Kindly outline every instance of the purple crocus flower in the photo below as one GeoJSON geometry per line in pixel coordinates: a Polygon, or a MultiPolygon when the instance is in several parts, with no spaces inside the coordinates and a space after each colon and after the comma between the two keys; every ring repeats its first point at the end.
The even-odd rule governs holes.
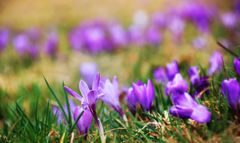
{"type": "Polygon", "coordinates": [[[227,28],[231,29],[235,27],[238,21],[237,18],[238,17],[234,14],[236,13],[231,12],[227,12],[221,15],[221,20],[224,26],[227,28]]]}
{"type": "Polygon", "coordinates": [[[235,58],[233,63],[234,65],[235,72],[240,76],[240,58],[235,58]]]}
{"type": "Polygon", "coordinates": [[[127,45],[128,41],[127,33],[123,27],[120,24],[114,23],[110,25],[109,28],[110,39],[112,44],[113,44],[114,48],[123,47],[127,45]]]}
{"type": "Polygon", "coordinates": [[[185,23],[182,18],[178,16],[173,16],[175,17],[172,17],[168,24],[168,28],[172,35],[174,41],[177,43],[181,42],[183,33],[185,28],[185,23]]]}
{"type": "Polygon", "coordinates": [[[74,29],[70,32],[69,37],[68,39],[70,44],[73,49],[74,50],[78,51],[82,50],[84,46],[83,38],[82,29],[81,31],[80,27],[78,27],[74,29]]]}
{"type": "Polygon", "coordinates": [[[194,39],[193,39],[192,43],[193,47],[197,49],[201,49],[206,48],[206,47],[208,44],[208,43],[207,39],[203,36],[199,36],[197,37],[194,39]]]}
{"type": "Polygon", "coordinates": [[[187,92],[188,88],[188,84],[187,83],[183,78],[180,73],[177,73],[172,81],[168,82],[166,86],[165,91],[167,95],[170,95],[178,93],[182,93],[187,92]]]}
{"type": "Polygon", "coordinates": [[[21,55],[23,55],[28,51],[30,43],[30,41],[27,35],[23,34],[16,36],[13,40],[13,44],[15,48],[15,49],[17,52],[18,53],[21,55]]]}
{"type": "Polygon", "coordinates": [[[56,54],[58,48],[59,42],[58,35],[57,33],[52,31],[53,32],[50,32],[46,41],[45,45],[45,49],[44,49],[46,54],[47,54],[54,57],[56,54]]]}
{"type": "Polygon", "coordinates": [[[90,126],[91,128],[92,118],[92,113],[88,110],[90,109],[86,109],[84,110],[81,106],[77,106],[75,109],[73,118],[75,119],[73,120],[77,121],[78,118],[81,113],[83,112],[82,116],[80,118],[77,123],[77,127],[78,127],[80,135],[81,134],[87,134],[89,130],[90,126]]]}
{"type": "Polygon", "coordinates": [[[84,62],[86,63],[82,63],[80,66],[80,74],[84,81],[87,81],[85,82],[89,85],[87,86],[91,86],[95,76],[98,74],[98,67],[96,63],[92,62],[84,62]]]}
{"type": "Polygon", "coordinates": [[[3,28],[5,29],[0,29],[0,52],[2,52],[6,47],[8,43],[9,37],[9,33],[8,29],[7,29],[3,28]]]}
{"type": "Polygon", "coordinates": [[[136,96],[138,101],[141,105],[144,110],[149,111],[150,111],[150,110],[152,106],[155,94],[154,91],[154,87],[151,81],[149,79],[147,83],[148,84],[144,84],[140,82],[136,83],[138,84],[134,83],[133,82],[132,89],[133,87],[133,91],[135,95],[136,96]]]}
{"type": "Polygon", "coordinates": [[[136,113],[136,111],[138,100],[136,95],[134,94],[133,89],[134,88],[130,87],[127,92],[127,95],[126,99],[129,110],[134,114],[136,113]]]}
{"type": "Polygon", "coordinates": [[[234,78],[226,80],[224,80],[221,85],[221,90],[223,95],[227,97],[229,105],[230,105],[233,110],[238,110],[240,106],[239,107],[240,103],[240,85],[238,81],[234,78]]]}
{"type": "Polygon", "coordinates": [[[215,51],[211,56],[209,61],[210,65],[210,68],[208,70],[208,75],[210,75],[210,76],[216,73],[221,71],[223,66],[223,57],[221,53],[217,51],[215,51]]]}
{"type": "Polygon", "coordinates": [[[155,26],[152,26],[148,28],[146,32],[146,40],[148,43],[149,44],[154,46],[158,46],[161,42],[161,38],[162,40],[159,29],[155,26]]]}
{"type": "Polygon", "coordinates": [[[124,113],[120,104],[119,98],[120,94],[119,88],[118,85],[118,81],[116,76],[115,75],[112,81],[112,82],[108,79],[103,83],[102,84],[102,88],[101,86],[102,90],[101,88],[103,95],[100,99],[106,104],[112,108],[119,113],[119,114],[122,118],[124,115],[124,113]]]}
{"type": "Polygon", "coordinates": [[[197,85],[195,84],[199,81],[200,77],[199,72],[199,68],[196,66],[192,66],[194,67],[190,67],[188,71],[188,74],[190,78],[190,80],[192,84],[193,85],[197,85]]]}
{"type": "Polygon", "coordinates": [[[166,71],[168,78],[170,81],[173,80],[173,79],[178,72],[179,74],[179,70],[177,62],[175,60],[172,62],[167,64],[166,67],[166,71]]]}
{"type": "Polygon", "coordinates": [[[63,114],[57,105],[52,105],[52,111],[54,115],[55,115],[57,119],[57,123],[58,125],[61,124],[64,118],[63,119],[63,114]]]}
{"type": "Polygon", "coordinates": [[[155,80],[164,85],[167,83],[168,79],[168,77],[167,77],[165,68],[161,67],[159,67],[155,69],[153,75],[155,80]]]}
{"type": "Polygon", "coordinates": [[[139,27],[135,26],[136,25],[131,25],[128,29],[128,33],[130,40],[133,44],[135,44],[139,46],[143,46],[146,42],[145,40],[146,40],[144,36],[144,30],[139,27]]]}
{"type": "Polygon", "coordinates": [[[206,123],[210,121],[211,119],[211,114],[206,107],[197,103],[189,94],[185,92],[185,93],[178,94],[173,96],[172,97],[173,106],[171,107],[169,111],[171,115],[182,118],[189,118],[196,121],[196,122],[201,123],[206,123]]]}
{"type": "Polygon", "coordinates": [[[153,14],[152,19],[152,23],[160,29],[161,29],[165,28],[166,24],[166,18],[164,14],[160,12],[155,12],[157,13],[153,14]]]}

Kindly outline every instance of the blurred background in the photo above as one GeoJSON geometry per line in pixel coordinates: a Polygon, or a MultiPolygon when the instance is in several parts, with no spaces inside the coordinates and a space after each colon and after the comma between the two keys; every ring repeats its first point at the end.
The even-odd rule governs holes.
{"type": "Polygon", "coordinates": [[[238,1],[234,1],[214,0],[210,1],[204,0],[193,1],[187,0],[135,0],[131,1],[123,0],[104,0],[100,2],[95,0],[90,1],[86,0],[43,0],[39,1],[25,0],[0,0],[0,22],[2,42],[6,41],[0,53],[0,88],[13,93],[18,89],[19,85],[26,86],[30,85],[35,82],[43,85],[43,75],[51,82],[64,82],[67,84],[76,84],[80,78],[80,72],[81,64],[86,63],[95,63],[99,71],[105,75],[110,76],[117,75],[122,83],[129,83],[133,73],[133,67],[141,60],[144,64],[140,72],[145,74],[151,69],[159,65],[163,65],[175,59],[180,63],[196,64],[200,64],[204,67],[208,67],[208,58],[213,51],[219,48],[215,41],[221,40],[227,45],[233,45],[237,43],[235,38],[238,34],[235,30],[238,24],[238,1]],[[145,53],[144,58],[140,57],[145,53]]]}

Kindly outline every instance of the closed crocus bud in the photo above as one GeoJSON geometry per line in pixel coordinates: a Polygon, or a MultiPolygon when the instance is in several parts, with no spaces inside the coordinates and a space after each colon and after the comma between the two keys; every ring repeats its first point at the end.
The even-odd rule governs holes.
{"type": "Polygon", "coordinates": [[[173,80],[169,82],[168,83],[165,89],[165,91],[167,95],[176,94],[187,92],[188,88],[188,84],[187,83],[183,78],[179,72],[178,74],[176,74],[173,80]]]}
{"type": "Polygon", "coordinates": [[[133,91],[134,93],[137,97],[138,101],[141,105],[144,110],[149,111],[151,110],[149,109],[151,109],[155,94],[154,91],[154,87],[151,81],[149,79],[147,83],[148,84],[141,84],[140,82],[136,84],[134,82],[133,85],[133,91]]]}
{"type": "Polygon", "coordinates": [[[119,115],[123,117],[124,114],[120,104],[119,98],[120,94],[120,91],[118,85],[118,81],[116,77],[117,76],[115,76],[112,81],[112,82],[108,79],[103,83],[102,90],[103,95],[100,99],[106,104],[112,108],[117,112],[119,113],[119,115]]]}
{"type": "Polygon", "coordinates": [[[170,81],[173,80],[173,79],[178,72],[179,74],[179,70],[178,65],[176,61],[174,61],[172,62],[167,64],[166,67],[166,71],[168,78],[170,81]]]}
{"type": "Polygon", "coordinates": [[[210,65],[209,69],[208,70],[208,75],[212,76],[212,75],[221,71],[223,66],[223,57],[221,53],[217,51],[215,51],[211,56],[209,61],[210,65]]]}
{"type": "Polygon", "coordinates": [[[127,32],[125,30],[120,24],[115,23],[111,25],[110,24],[109,29],[110,38],[112,45],[113,43],[114,48],[123,47],[127,45],[128,41],[127,32]]]}
{"type": "Polygon", "coordinates": [[[84,110],[82,107],[78,106],[75,108],[74,115],[74,121],[76,122],[81,113],[83,112],[83,113],[77,123],[77,127],[78,127],[80,135],[81,134],[87,134],[89,129],[91,126],[92,122],[92,118],[93,118],[92,114],[89,110],[89,109],[84,110]]]}
{"type": "Polygon", "coordinates": [[[151,27],[147,29],[146,36],[146,41],[147,41],[149,45],[158,46],[161,42],[161,38],[162,40],[161,35],[159,29],[155,26],[151,26],[151,27]]]}
{"type": "Polygon", "coordinates": [[[230,105],[232,109],[237,110],[239,108],[240,98],[240,85],[236,79],[232,78],[233,79],[225,80],[223,81],[221,85],[221,90],[223,95],[227,97],[229,105],[230,105]]]}
{"type": "Polygon", "coordinates": [[[128,90],[126,99],[129,110],[134,114],[136,113],[136,109],[138,101],[138,100],[136,96],[133,91],[133,90],[132,86],[131,88],[128,89],[130,90],[128,90]]]}
{"type": "Polygon", "coordinates": [[[199,104],[187,93],[182,93],[177,95],[172,98],[172,101],[174,105],[171,107],[169,111],[171,115],[182,118],[189,118],[196,121],[196,122],[201,123],[206,123],[210,121],[211,119],[211,114],[205,106],[199,104]]]}
{"type": "Polygon", "coordinates": [[[30,41],[27,35],[23,34],[16,36],[13,40],[13,45],[18,54],[22,55],[26,54],[26,51],[27,53],[30,45],[30,41]]]}
{"type": "Polygon", "coordinates": [[[58,48],[59,43],[58,34],[55,32],[50,32],[46,41],[45,46],[45,53],[49,55],[50,56],[55,56],[58,48]]]}
{"type": "Polygon", "coordinates": [[[238,20],[236,19],[238,19],[236,15],[232,12],[228,12],[221,15],[221,20],[223,24],[226,28],[234,28],[237,24],[238,20]]]}
{"type": "Polygon", "coordinates": [[[240,58],[235,58],[234,61],[234,68],[236,73],[240,76],[240,58]]]}
{"type": "Polygon", "coordinates": [[[87,81],[85,82],[89,85],[87,86],[91,86],[91,85],[93,81],[95,76],[97,75],[98,71],[98,67],[96,63],[90,62],[84,62],[86,63],[82,63],[80,66],[80,74],[84,81],[87,81]]]}
{"type": "Polygon", "coordinates": [[[196,85],[196,84],[199,80],[200,76],[199,75],[199,70],[197,66],[192,66],[194,67],[190,67],[188,71],[188,74],[190,78],[190,80],[192,84],[192,85],[196,85]]]}
{"type": "Polygon", "coordinates": [[[8,43],[9,37],[9,33],[8,29],[0,29],[0,52],[3,51],[6,47],[8,43]]]}
{"type": "Polygon", "coordinates": [[[167,83],[168,79],[167,77],[165,68],[161,67],[159,67],[155,69],[153,73],[154,79],[158,82],[165,85],[167,83]]]}

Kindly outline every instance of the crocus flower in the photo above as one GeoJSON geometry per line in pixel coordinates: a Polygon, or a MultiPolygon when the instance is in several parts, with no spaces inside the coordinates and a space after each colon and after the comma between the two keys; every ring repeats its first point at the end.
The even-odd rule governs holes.
{"type": "Polygon", "coordinates": [[[223,66],[223,57],[221,53],[217,51],[215,51],[211,56],[209,61],[210,65],[210,67],[208,71],[208,75],[210,75],[210,76],[216,73],[221,71],[223,66]]]}
{"type": "Polygon", "coordinates": [[[128,41],[127,32],[125,30],[120,24],[114,23],[113,25],[112,23],[109,27],[109,31],[111,43],[113,44],[114,48],[123,47],[127,45],[128,41]]]}
{"type": "Polygon", "coordinates": [[[55,115],[57,119],[57,123],[58,125],[62,123],[63,119],[64,119],[63,114],[57,105],[52,105],[52,111],[54,115],[55,115]]]}
{"type": "Polygon", "coordinates": [[[139,10],[135,11],[135,12],[133,16],[133,24],[141,29],[145,29],[149,22],[149,18],[147,14],[144,10],[139,10]]]}
{"type": "Polygon", "coordinates": [[[183,33],[185,28],[185,22],[180,17],[176,16],[175,16],[173,17],[172,17],[168,24],[168,28],[172,35],[174,41],[177,43],[181,42],[183,33]]]}
{"type": "Polygon", "coordinates": [[[16,36],[13,40],[13,44],[15,48],[15,49],[17,52],[18,53],[21,55],[23,55],[28,51],[30,43],[30,41],[27,35],[23,34],[16,36]]]}
{"type": "Polygon", "coordinates": [[[233,110],[235,110],[239,109],[240,101],[240,85],[238,81],[234,78],[231,79],[225,80],[224,80],[221,85],[221,90],[223,95],[227,97],[229,105],[230,105],[233,110]]]}
{"type": "Polygon", "coordinates": [[[192,84],[193,85],[197,85],[195,84],[199,81],[200,75],[199,74],[199,70],[197,66],[192,66],[194,67],[190,67],[188,71],[188,74],[190,78],[190,80],[192,84]]]}
{"type": "Polygon", "coordinates": [[[124,115],[124,113],[120,104],[119,98],[120,94],[120,91],[118,85],[118,81],[116,77],[117,76],[115,76],[112,81],[112,82],[108,79],[103,83],[101,84],[103,84],[101,88],[103,95],[100,99],[106,104],[112,108],[119,113],[119,114],[122,118],[124,115]]]}
{"type": "Polygon", "coordinates": [[[155,94],[154,91],[154,87],[151,81],[149,79],[147,83],[148,84],[144,84],[140,82],[136,83],[138,84],[134,83],[133,82],[132,89],[133,87],[133,91],[135,95],[136,96],[138,101],[144,110],[149,111],[151,110],[149,109],[151,109],[155,94]]]}
{"type": "Polygon", "coordinates": [[[234,61],[234,68],[236,73],[240,76],[240,58],[235,58],[234,61]]]}
{"type": "Polygon", "coordinates": [[[161,42],[161,38],[162,40],[159,29],[155,26],[152,26],[148,28],[146,32],[146,40],[148,43],[149,44],[154,46],[158,46],[161,42]]]}
{"type": "Polygon", "coordinates": [[[193,39],[192,43],[193,47],[197,49],[201,49],[206,48],[206,47],[208,43],[207,39],[203,36],[199,36],[197,37],[194,39],[193,39]]]}
{"type": "Polygon", "coordinates": [[[136,113],[136,110],[138,102],[137,96],[134,94],[133,89],[134,88],[130,87],[127,92],[127,96],[126,99],[129,110],[134,114],[136,113]]]}
{"type": "Polygon", "coordinates": [[[165,28],[166,24],[166,18],[164,14],[160,12],[156,12],[158,13],[153,14],[152,19],[152,23],[160,29],[161,29],[165,28]]]}
{"type": "Polygon", "coordinates": [[[230,29],[235,27],[237,23],[238,22],[237,17],[233,12],[227,12],[221,15],[221,20],[223,24],[226,28],[230,28],[230,29]]]}
{"type": "Polygon", "coordinates": [[[92,113],[88,110],[90,109],[86,109],[84,110],[81,106],[77,106],[75,109],[74,114],[74,119],[76,122],[78,118],[81,113],[83,112],[82,116],[80,118],[77,123],[77,127],[78,127],[80,135],[81,134],[87,134],[90,127],[91,127],[92,119],[92,113]]]}
{"type": "Polygon", "coordinates": [[[8,43],[9,37],[9,33],[8,29],[0,29],[0,52],[3,51],[6,47],[8,43]]]}
{"type": "Polygon", "coordinates": [[[178,94],[172,97],[173,106],[171,107],[169,111],[171,115],[182,118],[189,118],[196,121],[196,122],[201,123],[206,123],[210,121],[211,119],[211,114],[206,107],[197,103],[189,94],[185,92],[185,93],[178,94]]]}
{"type": "Polygon", "coordinates": [[[209,81],[209,77],[207,76],[202,76],[204,77],[200,77],[197,81],[194,86],[196,90],[194,94],[194,97],[200,98],[203,91],[208,94],[209,92],[209,88],[210,84],[209,81]],[[201,93],[200,95],[198,94],[201,93]]]}
{"type": "Polygon", "coordinates": [[[84,62],[86,63],[82,63],[80,66],[80,74],[83,80],[87,82],[86,83],[89,85],[87,86],[91,86],[92,82],[93,82],[94,78],[98,73],[98,67],[96,63],[92,62],[84,62]]]}
{"type": "Polygon", "coordinates": [[[173,79],[178,72],[179,74],[179,70],[178,65],[176,61],[174,61],[172,62],[167,64],[166,67],[166,71],[168,78],[170,81],[173,80],[173,79]]]}
{"type": "Polygon", "coordinates": [[[59,42],[58,38],[58,34],[57,33],[52,31],[53,32],[50,32],[46,41],[45,46],[45,53],[49,55],[50,56],[55,56],[58,48],[59,42]]]}
{"type": "Polygon", "coordinates": [[[167,77],[165,68],[161,67],[159,67],[155,69],[153,73],[154,79],[160,83],[164,85],[167,83],[168,79],[167,77]]]}
{"type": "Polygon", "coordinates": [[[183,93],[187,91],[188,89],[188,85],[187,83],[183,78],[180,73],[177,73],[172,81],[168,82],[166,86],[165,91],[167,95],[170,95],[178,93],[183,93]]]}

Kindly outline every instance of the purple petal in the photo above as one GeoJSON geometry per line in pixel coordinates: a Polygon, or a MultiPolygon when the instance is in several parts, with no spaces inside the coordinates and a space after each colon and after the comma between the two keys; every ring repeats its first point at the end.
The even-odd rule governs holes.
{"type": "Polygon", "coordinates": [[[240,76],[240,58],[235,58],[234,61],[234,68],[236,73],[240,76]]]}
{"type": "Polygon", "coordinates": [[[100,78],[100,73],[99,73],[95,76],[95,80],[94,78],[92,85],[92,90],[97,90],[98,89],[100,85],[100,81],[101,77],[100,78]]]}
{"type": "Polygon", "coordinates": [[[195,107],[193,112],[191,116],[191,120],[192,119],[198,122],[199,123],[206,123],[210,121],[211,119],[211,112],[209,112],[207,108],[205,106],[199,105],[195,107]]]}
{"type": "Polygon", "coordinates": [[[86,81],[85,83],[82,79],[79,83],[79,88],[81,93],[83,97],[87,97],[88,94],[90,90],[89,89],[88,85],[86,83],[86,81]]]}
{"type": "Polygon", "coordinates": [[[88,110],[84,110],[80,107],[79,106],[77,107],[76,108],[74,112],[74,120],[76,121],[81,113],[84,111],[84,112],[80,118],[77,123],[77,126],[79,130],[80,134],[86,134],[91,126],[92,120],[92,113],[88,110]]]}
{"type": "Polygon", "coordinates": [[[177,106],[172,106],[169,111],[171,115],[182,118],[190,118],[193,111],[194,110],[190,108],[186,108],[181,106],[175,105],[177,106]]]}
{"type": "Polygon", "coordinates": [[[75,98],[80,101],[82,101],[82,97],[76,92],[70,88],[66,86],[64,86],[64,90],[68,93],[75,98]]]}

